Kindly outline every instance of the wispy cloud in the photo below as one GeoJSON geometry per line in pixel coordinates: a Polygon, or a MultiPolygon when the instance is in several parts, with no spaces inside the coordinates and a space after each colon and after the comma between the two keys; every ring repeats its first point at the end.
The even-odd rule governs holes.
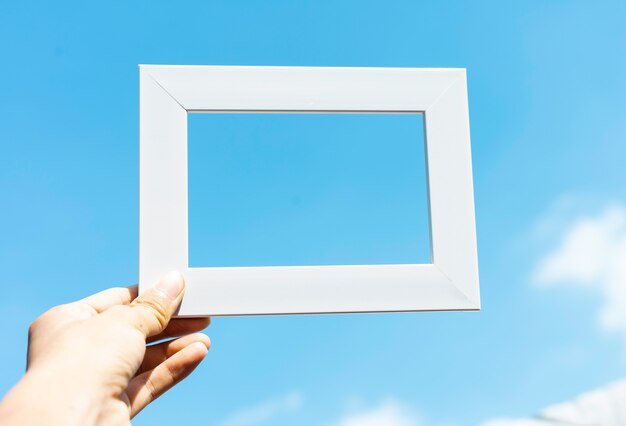
{"type": "Polygon", "coordinates": [[[299,392],[295,391],[290,393],[263,401],[251,406],[241,408],[218,424],[221,426],[253,426],[263,424],[270,424],[270,421],[282,415],[298,411],[302,407],[303,401],[303,395],[299,392]]]}
{"type": "Polygon", "coordinates": [[[419,426],[423,424],[419,419],[417,413],[410,409],[405,405],[394,399],[388,399],[370,408],[350,413],[341,418],[336,424],[336,426],[419,426]]]}
{"type": "Polygon", "coordinates": [[[534,280],[536,284],[544,287],[559,286],[579,286],[593,289],[599,292],[604,300],[599,315],[599,323],[603,329],[621,332],[626,338],[626,207],[619,205],[614,205],[606,208],[599,215],[583,217],[573,221],[564,231],[556,248],[539,261],[534,272],[534,280]]]}

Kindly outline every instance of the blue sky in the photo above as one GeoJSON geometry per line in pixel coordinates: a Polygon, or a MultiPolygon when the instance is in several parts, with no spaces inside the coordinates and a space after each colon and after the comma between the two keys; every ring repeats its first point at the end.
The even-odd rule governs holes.
{"type": "MultiPolygon", "coordinates": [[[[623,321],[602,319],[608,302],[622,300],[618,281],[595,269],[566,274],[562,265],[576,265],[599,251],[612,259],[621,241],[582,238],[589,229],[623,235],[620,218],[626,204],[626,54],[626,4],[619,1],[428,2],[406,1],[235,1],[225,2],[111,1],[101,5],[82,2],[4,2],[0,7],[2,49],[0,122],[0,265],[2,269],[0,311],[5,319],[0,392],[4,393],[23,373],[27,324],[46,308],[114,285],[131,284],[137,281],[138,129],[138,63],[175,64],[467,67],[483,311],[479,313],[442,313],[216,318],[209,333],[214,343],[207,360],[191,378],[139,416],[134,425],[164,424],[168,421],[228,425],[349,424],[349,416],[373,411],[410,412],[415,424],[477,424],[493,417],[530,415],[544,406],[626,375],[626,342],[623,321]]],[[[391,226],[380,230],[398,253],[371,251],[382,234],[364,234],[379,212],[347,230],[339,257],[353,254],[361,259],[407,256],[406,248],[419,243],[391,226]]],[[[233,222],[231,229],[248,249],[241,254],[232,249],[221,262],[273,262],[253,254],[265,241],[246,240],[233,222]]],[[[381,186],[379,194],[363,192],[354,202],[375,204],[386,191],[381,186]]],[[[197,218],[200,236],[219,231],[197,218]]],[[[354,185],[355,177],[336,166],[335,175],[354,185]]],[[[356,209],[351,203],[342,214],[344,225],[356,209]]],[[[312,148],[300,145],[297,154],[310,159],[312,148]]],[[[298,201],[284,187],[272,194],[298,201]]],[[[197,251],[199,263],[218,253],[197,251]]],[[[332,197],[316,206],[329,210],[335,205],[332,197]]],[[[298,188],[308,194],[315,182],[308,181],[298,188]]],[[[311,233],[305,238],[322,245],[326,241],[311,233]]],[[[198,193],[199,218],[207,207],[198,193]]],[[[288,252],[277,244],[272,258],[288,252]]],[[[598,265],[617,271],[619,262],[598,265]]],[[[363,161],[370,161],[374,151],[363,152],[363,161]]],[[[243,176],[227,184],[241,187],[243,176]]],[[[221,244],[229,244],[227,234],[221,234],[221,244]]],[[[418,212],[419,196],[411,204],[418,212]]],[[[255,219],[249,214],[238,223],[255,219]]]]}
{"type": "Polygon", "coordinates": [[[345,264],[430,263],[423,114],[226,114],[190,114],[188,122],[190,266],[247,266],[345,264]]]}

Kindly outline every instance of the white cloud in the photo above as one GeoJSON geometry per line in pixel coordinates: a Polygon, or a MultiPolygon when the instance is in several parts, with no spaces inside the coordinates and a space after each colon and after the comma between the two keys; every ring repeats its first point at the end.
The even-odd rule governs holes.
{"type": "MultiPolygon", "coordinates": [[[[572,214],[574,204],[581,206],[571,197],[558,201],[548,214],[536,224],[532,237],[557,237],[556,247],[538,262],[533,273],[534,284],[541,287],[577,287],[595,292],[601,297],[602,303],[598,316],[599,325],[605,330],[620,332],[626,338],[626,207],[619,204],[610,205],[598,213],[575,218],[572,214]]],[[[525,419],[491,419],[480,426],[547,426],[567,424],[584,426],[597,425],[613,426],[626,424],[626,407],[623,403],[626,392],[626,380],[583,394],[574,400],[550,406],[539,413],[537,417],[525,419]]]]}
{"type": "Polygon", "coordinates": [[[298,411],[302,406],[303,402],[303,398],[300,392],[292,392],[282,396],[266,400],[252,406],[241,408],[226,419],[219,423],[220,426],[250,426],[270,423],[269,421],[281,415],[298,411]]]}
{"type": "Polygon", "coordinates": [[[547,426],[555,424],[553,423],[538,419],[494,419],[482,424],[481,426],[547,426]]]}
{"type": "Polygon", "coordinates": [[[620,426],[626,424],[626,407],[624,403],[626,396],[626,379],[583,394],[573,400],[553,405],[546,408],[534,419],[494,419],[482,424],[482,426],[554,426],[567,425],[590,426],[620,426]]]}
{"type": "Polygon", "coordinates": [[[348,414],[339,420],[336,424],[338,426],[420,426],[422,423],[418,418],[417,414],[396,400],[389,399],[374,407],[348,414]]]}
{"type": "Polygon", "coordinates": [[[603,299],[603,305],[599,314],[599,324],[606,330],[621,331],[626,337],[626,207],[615,205],[607,208],[599,215],[581,218],[574,221],[564,232],[557,248],[538,263],[534,273],[534,281],[540,286],[561,286],[574,285],[598,290],[603,299]]]}

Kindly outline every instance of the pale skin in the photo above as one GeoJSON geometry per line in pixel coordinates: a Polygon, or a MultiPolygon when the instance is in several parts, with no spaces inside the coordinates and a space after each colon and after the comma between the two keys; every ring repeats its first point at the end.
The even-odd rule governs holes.
{"type": "Polygon", "coordinates": [[[138,297],[136,287],[109,289],[75,302],[54,307],[35,320],[30,327],[26,374],[6,396],[0,405],[0,426],[25,425],[68,426],[77,425],[128,425],[135,415],[158,397],[188,376],[205,357],[210,346],[210,340],[205,334],[196,333],[209,325],[209,318],[171,319],[183,296],[185,284],[180,274],[172,272],[162,277],[156,285],[138,297]],[[169,340],[147,347],[147,343],[169,340]]]}

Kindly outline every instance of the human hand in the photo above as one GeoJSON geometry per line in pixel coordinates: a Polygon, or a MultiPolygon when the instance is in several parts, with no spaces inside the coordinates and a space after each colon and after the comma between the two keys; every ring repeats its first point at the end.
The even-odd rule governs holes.
{"type": "Polygon", "coordinates": [[[131,418],[156,398],[188,376],[206,356],[211,341],[205,334],[194,333],[209,326],[209,318],[170,319],[181,301],[184,291],[184,280],[180,274],[173,272],[162,277],[158,284],[137,297],[137,287],[109,289],[76,302],[54,307],[34,321],[29,330],[29,340],[26,375],[6,397],[0,406],[0,425],[96,425],[129,425],[131,418]],[[168,341],[149,346],[145,344],[174,338],[168,341]]]}

